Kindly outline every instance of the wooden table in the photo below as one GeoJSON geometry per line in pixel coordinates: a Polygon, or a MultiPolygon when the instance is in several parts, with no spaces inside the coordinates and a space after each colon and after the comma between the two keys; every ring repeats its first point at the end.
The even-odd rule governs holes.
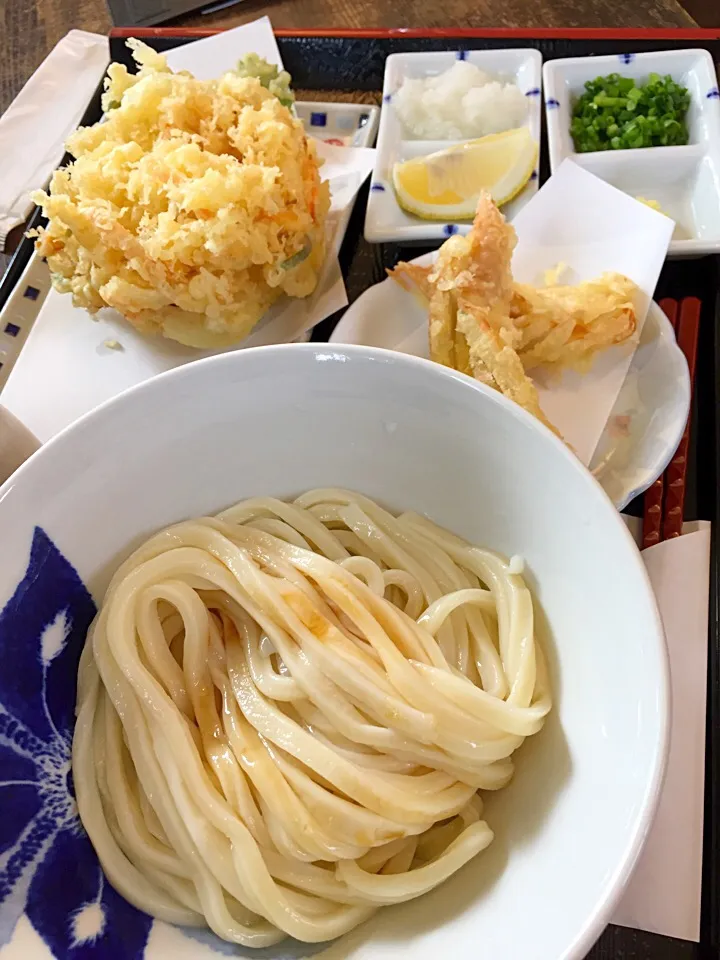
{"type": "MultiPolygon", "coordinates": [[[[210,16],[191,15],[180,19],[172,26],[230,27],[268,13],[276,27],[371,27],[425,26],[588,27],[669,27],[696,26],[695,22],[675,0],[446,0],[436,3],[431,0],[304,0],[272,0],[266,3],[247,0],[239,5],[210,16]]],[[[81,28],[106,34],[111,25],[104,0],[6,0],[4,12],[4,55],[0,60],[0,112],[6,107],[33,71],[53,46],[70,28],[81,28]]],[[[701,960],[701,951],[695,945],[610,926],[590,954],[587,960],[701,960]]]]}
{"type": "MultiPolygon", "coordinates": [[[[268,13],[277,27],[449,26],[454,25],[482,27],[583,26],[589,27],[614,26],[656,27],[694,26],[695,22],[675,0],[442,0],[304,0],[246,0],[241,4],[210,16],[191,15],[180,19],[176,25],[232,26],[268,13]]],[[[0,32],[3,38],[3,55],[0,59],[0,113],[4,110],[31,74],[55,44],[73,27],[106,34],[111,25],[104,0],[4,0],[0,32]]]]}

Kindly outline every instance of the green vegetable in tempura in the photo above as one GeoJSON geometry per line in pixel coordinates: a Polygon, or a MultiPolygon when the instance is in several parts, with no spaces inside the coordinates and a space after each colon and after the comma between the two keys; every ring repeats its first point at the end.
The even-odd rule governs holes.
{"type": "Polygon", "coordinates": [[[290,108],[293,104],[295,99],[292,90],[290,89],[291,77],[287,71],[281,70],[275,65],[271,64],[255,53],[248,53],[243,56],[239,62],[237,70],[241,77],[254,77],[259,79],[260,83],[286,107],[290,108]]]}
{"type": "Polygon", "coordinates": [[[685,117],[691,100],[687,89],[673,80],[668,74],[665,78],[653,72],[641,87],[632,79],[613,74],[585,82],[585,92],[574,105],[570,130],[577,153],[585,152],[687,144],[689,135],[685,117]]]}

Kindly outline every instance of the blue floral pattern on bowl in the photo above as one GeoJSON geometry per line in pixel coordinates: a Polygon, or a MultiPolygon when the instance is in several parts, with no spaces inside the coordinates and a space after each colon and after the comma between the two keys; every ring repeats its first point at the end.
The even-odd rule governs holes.
{"type": "MultiPolygon", "coordinates": [[[[129,904],[107,881],[77,813],[71,768],[78,663],[88,629],[96,613],[96,605],[75,569],[40,527],[34,529],[27,570],[0,614],[0,822],[0,954],[12,938],[23,915],[56,960],[140,960],[144,958],[154,920],[129,904]]],[[[182,929],[183,935],[217,954],[265,960],[301,960],[327,948],[327,944],[305,944],[291,938],[274,947],[258,950],[227,943],[208,930],[182,929]]]]}
{"type": "Polygon", "coordinates": [[[78,662],[85,636],[97,608],[78,575],[41,528],[35,528],[27,571],[0,615],[0,651],[3,667],[0,677],[0,784],[3,814],[0,824],[0,946],[9,942],[23,913],[55,957],[137,958],[142,956],[153,920],[122,899],[105,880],[100,865],[78,818],[71,775],[71,750],[78,662]]]}

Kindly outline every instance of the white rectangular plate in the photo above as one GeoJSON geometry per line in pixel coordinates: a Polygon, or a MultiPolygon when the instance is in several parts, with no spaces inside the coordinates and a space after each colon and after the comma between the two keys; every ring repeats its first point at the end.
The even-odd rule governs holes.
{"type": "MultiPolygon", "coordinates": [[[[517,84],[528,100],[527,124],[535,141],[540,143],[541,127],[541,79],[542,57],[539,51],[527,48],[500,50],[453,50],[436,52],[393,54],[387,58],[383,91],[383,104],[378,135],[376,162],[365,220],[365,237],[370,242],[389,242],[418,243],[430,240],[443,240],[453,233],[467,233],[471,224],[467,221],[447,224],[423,220],[403,211],[397,203],[392,185],[392,168],[396,162],[431,153],[451,145],[454,141],[424,141],[404,139],[402,125],[393,107],[392,98],[406,77],[418,78],[438,75],[448,70],[457,59],[464,59],[499,79],[517,84]]],[[[509,219],[534,195],[538,187],[537,171],[524,190],[502,209],[509,219]]]]}
{"type": "Polygon", "coordinates": [[[546,120],[551,169],[555,171],[565,158],[569,158],[628,194],[656,201],[677,224],[669,252],[669,256],[694,256],[720,252],[720,91],[713,61],[709,52],[702,48],[634,54],[630,53],[598,57],[581,57],[547,61],[543,68],[546,120]],[[691,98],[688,120],[690,139],[689,145],[576,154],[569,130],[573,104],[583,94],[585,81],[615,73],[643,82],[650,73],[668,74],[688,88],[691,98]]]}
{"type": "MultiPolygon", "coordinates": [[[[98,404],[148,377],[202,356],[201,352],[161,339],[149,339],[137,333],[112,311],[103,311],[93,323],[85,310],[73,307],[70,298],[50,290],[50,277],[47,264],[34,253],[24,272],[0,313],[0,387],[3,402],[27,425],[32,424],[37,436],[44,442],[64,426],[98,404]],[[3,391],[22,352],[25,374],[3,391]],[[41,322],[34,326],[46,301],[41,322]],[[107,347],[116,340],[122,349],[107,347]]],[[[353,147],[370,147],[376,137],[378,107],[354,104],[300,102],[296,105],[308,135],[315,136],[312,113],[325,113],[324,140],[332,146],[337,138],[326,134],[344,132],[353,147]]],[[[339,247],[353,207],[348,207],[338,221],[335,243],[339,247]]],[[[253,340],[263,343],[263,320],[252,333],[253,340]]],[[[285,339],[296,339],[294,332],[285,339]]]]}

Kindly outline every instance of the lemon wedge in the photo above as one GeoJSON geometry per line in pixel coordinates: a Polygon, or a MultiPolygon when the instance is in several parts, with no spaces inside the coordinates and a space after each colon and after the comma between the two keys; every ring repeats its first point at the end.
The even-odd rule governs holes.
{"type": "Polygon", "coordinates": [[[466,142],[430,155],[395,164],[393,171],[393,183],[399,204],[403,209],[424,219],[447,220],[473,218],[481,191],[488,191],[498,206],[508,202],[520,192],[530,179],[537,163],[538,147],[526,126],[466,142]]]}

